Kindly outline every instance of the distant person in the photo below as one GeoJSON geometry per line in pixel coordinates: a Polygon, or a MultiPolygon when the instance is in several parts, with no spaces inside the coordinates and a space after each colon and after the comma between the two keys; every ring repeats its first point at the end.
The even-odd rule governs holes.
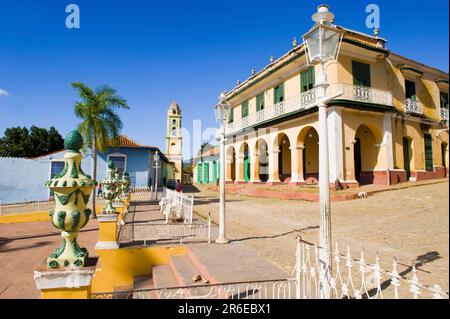
{"type": "Polygon", "coordinates": [[[98,190],[97,195],[98,197],[102,195],[102,184],[101,181],[98,185],[98,190]]]}
{"type": "Polygon", "coordinates": [[[178,192],[182,192],[182,186],[180,181],[178,178],[176,185],[176,191],[178,192]]]}

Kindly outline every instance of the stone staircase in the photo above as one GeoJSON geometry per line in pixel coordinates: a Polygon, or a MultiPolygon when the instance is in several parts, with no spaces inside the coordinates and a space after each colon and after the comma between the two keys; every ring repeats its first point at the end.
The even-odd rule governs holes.
{"type": "MultiPolygon", "coordinates": [[[[204,268],[198,260],[192,254],[184,255],[172,256],[168,265],[156,265],[152,267],[152,273],[148,275],[134,276],[132,289],[134,299],[159,299],[159,292],[155,291],[138,291],[140,290],[169,288],[202,285],[218,282],[204,268]],[[192,282],[195,277],[199,281],[192,282]]],[[[170,298],[183,298],[190,295],[200,296],[209,294],[211,288],[202,286],[183,290],[173,289],[167,290],[167,293],[176,294],[170,298]]]]}
{"type": "MultiPolygon", "coordinates": [[[[169,264],[152,266],[152,274],[134,277],[132,289],[134,299],[159,299],[159,291],[141,291],[148,289],[155,289],[185,287],[189,286],[189,288],[169,289],[163,292],[162,298],[174,299],[205,296],[213,295],[217,297],[223,297],[223,291],[218,295],[217,287],[208,285],[230,282],[251,281],[265,279],[277,279],[286,278],[287,274],[262,258],[251,254],[248,248],[241,244],[230,243],[229,245],[218,246],[212,247],[206,244],[193,245],[189,247],[186,255],[171,256],[169,264]]],[[[234,287],[244,290],[247,284],[243,283],[234,287]]]]}

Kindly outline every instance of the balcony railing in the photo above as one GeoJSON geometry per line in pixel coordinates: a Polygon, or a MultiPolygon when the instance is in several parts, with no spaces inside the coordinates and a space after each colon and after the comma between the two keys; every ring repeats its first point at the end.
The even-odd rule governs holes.
{"type": "Polygon", "coordinates": [[[449,109],[443,108],[441,108],[440,111],[440,115],[441,121],[447,122],[448,124],[449,118],[449,109]]]}
{"type": "MultiPolygon", "coordinates": [[[[285,101],[280,102],[270,107],[251,114],[244,118],[233,122],[227,125],[226,130],[227,134],[234,133],[246,128],[254,126],[265,121],[272,120],[300,110],[305,110],[317,105],[315,88],[314,88],[285,101]]],[[[356,86],[349,84],[331,84],[327,90],[327,95],[331,96],[342,92],[342,95],[336,99],[354,101],[393,106],[391,92],[380,90],[368,87],[356,86]]]]}
{"type": "Polygon", "coordinates": [[[405,106],[407,114],[408,113],[412,113],[422,115],[423,113],[423,105],[419,102],[409,98],[408,97],[405,101],[405,106]]]}

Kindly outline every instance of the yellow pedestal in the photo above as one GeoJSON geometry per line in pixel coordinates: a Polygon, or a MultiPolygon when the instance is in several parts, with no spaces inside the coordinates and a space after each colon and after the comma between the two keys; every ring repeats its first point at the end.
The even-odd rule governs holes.
{"type": "Polygon", "coordinates": [[[86,268],[72,269],[42,270],[35,270],[34,277],[37,289],[41,290],[41,299],[89,299],[91,292],[91,285],[95,269],[94,267],[84,267],[86,268]]]}
{"type": "Polygon", "coordinates": [[[111,249],[115,249],[119,248],[117,237],[117,223],[119,215],[117,214],[99,214],[97,215],[99,226],[99,238],[95,248],[97,250],[111,249]]]}

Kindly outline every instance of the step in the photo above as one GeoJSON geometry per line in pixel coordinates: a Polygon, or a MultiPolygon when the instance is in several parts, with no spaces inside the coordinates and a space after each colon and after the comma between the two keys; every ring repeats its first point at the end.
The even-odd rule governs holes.
{"type": "MultiPolygon", "coordinates": [[[[190,286],[203,285],[208,284],[202,281],[194,284],[192,278],[199,275],[208,280],[207,276],[198,269],[187,255],[181,255],[179,256],[172,256],[170,261],[170,265],[180,286],[190,286]]],[[[198,287],[194,288],[186,289],[186,293],[196,297],[209,295],[212,292],[211,287],[198,287]]]]}
{"type": "MultiPolygon", "coordinates": [[[[169,265],[158,265],[152,267],[152,272],[153,288],[159,288],[157,289],[165,288],[178,287],[180,286],[172,269],[169,265]]],[[[169,293],[175,293],[175,290],[170,290],[169,293]]],[[[158,298],[158,297],[155,293],[155,297],[158,298]]],[[[178,299],[180,297],[174,297],[178,299]]]]}
{"type": "MultiPolygon", "coordinates": [[[[134,276],[133,279],[133,290],[139,290],[152,289],[153,287],[153,282],[152,277],[149,273],[149,275],[134,276]]],[[[133,293],[133,299],[153,299],[156,297],[155,296],[154,292],[150,291],[144,291],[146,292],[133,293]]]]}
{"type": "Polygon", "coordinates": [[[114,292],[114,299],[132,299],[132,295],[131,290],[132,292],[132,286],[128,285],[124,285],[122,286],[114,286],[113,290],[114,292]]]}

